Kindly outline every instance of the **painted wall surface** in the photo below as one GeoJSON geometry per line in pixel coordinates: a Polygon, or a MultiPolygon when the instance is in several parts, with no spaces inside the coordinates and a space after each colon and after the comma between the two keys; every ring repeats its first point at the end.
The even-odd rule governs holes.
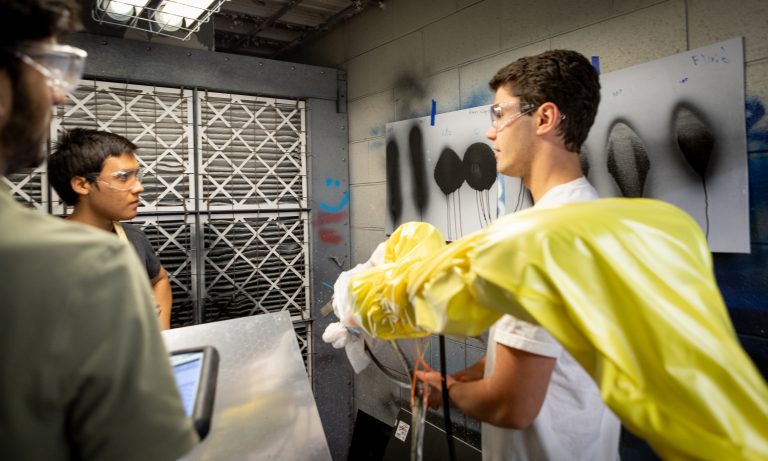
{"type": "MultiPolygon", "coordinates": [[[[717,0],[587,0],[583,1],[549,0],[526,2],[502,0],[388,0],[383,9],[369,9],[292,58],[301,62],[343,68],[348,74],[351,225],[353,264],[366,260],[378,242],[385,238],[386,189],[385,177],[385,124],[430,115],[434,99],[437,113],[465,109],[493,102],[487,83],[496,70],[519,57],[557,48],[571,48],[589,57],[598,56],[603,74],[737,37],[744,37],[745,79],[745,114],[748,148],[751,254],[714,254],[717,279],[743,342],[761,368],[768,362],[768,222],[768,58],[768,4],[763,0],[724,2],[717,0]]],[[[391,425],[396,415],[395,405],[384,403],[399,393],[369,371],[356,378],[357,406],[391,425]]],[[[450,341],[448,355],[457,361],[449,370],[473,363],[482,345],[473,341],[450,341]]]]}

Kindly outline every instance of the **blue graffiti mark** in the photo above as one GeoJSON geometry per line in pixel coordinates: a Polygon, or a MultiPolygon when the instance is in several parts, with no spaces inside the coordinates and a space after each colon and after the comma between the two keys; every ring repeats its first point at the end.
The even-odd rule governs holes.
{"type": "Polygon", "coordinates": [[[766,111],[764,104],[758,96],[750,96],[746,98],[745,106],[746,114],[746,123],[748,150],[749,153],[768,151],[768,117],[765,117],[766,111]]]}
{"type": "Polygon", "coordinates": [[[337,179],[333,178],[326,178],[326,187],[330,187],[339,188],[341,185],[341,181],[337,179]]]}
{"type": "Polygon", "coordinates": [[[491,104],[493,99],[493,94],[487,90],[481,89],[483,90],[477,90],[467,96],[464,100],[462,108],[466,108],[477,107],[489,104],[491,104]]]}
{"type": "Polygon", "coordinates": [[[324,281],[321,282],[321,283],[323,286],[332,290],[334,290],[334,287],[330,284],[324,281]]]}
{"type": "Polygon", "coordinates": [[[369,134],[371,137],[382,136],[384,133],[384,127],[382,126],[375,126],[370,129],[369,134]]]}
{"type": "Polygon", "coordinates": [[[349,203],[349,192],[345,190],[340,200],[337,204],[320,203],[319,206],[321,210],[327,212],[332,213],[336,213],[343,210],[349,203]]]}

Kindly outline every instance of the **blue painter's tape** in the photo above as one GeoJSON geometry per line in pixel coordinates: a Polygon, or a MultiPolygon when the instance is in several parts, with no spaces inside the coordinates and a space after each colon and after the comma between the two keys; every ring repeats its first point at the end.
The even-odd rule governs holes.
{"type": "Polygon", "coordinates": [[[600,60],[599,56],[592,56],[591,59],[591,63],[599,76],[600,73],[600,60]]]}
{"type": "Polygon", "coordinates": [[[431,105],[431,114],[430,125],[433,126],[435,125],[436,105],[436,101],[434,100],[432,100],[431,105]]]}

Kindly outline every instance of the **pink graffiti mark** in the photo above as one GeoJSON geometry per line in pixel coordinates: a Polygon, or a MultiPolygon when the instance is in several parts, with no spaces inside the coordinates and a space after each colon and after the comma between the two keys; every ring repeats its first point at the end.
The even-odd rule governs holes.
{"type": "Polygon", "coordinates": [[[317,216],[317,220],[318,224],[323,225],[328,224],[337,223],[343,220],[348,216],[348,212],[344,211],[343,212],[333,213],[323,212],[319,212],[317,216]]]}
{"type": "MultiPolygon", "coordinates": [[[[320,210],[316,216],[316,222],[320,227],[318,232],[321,241],[328,244],[337,245],[343,240],[343,236],[333,229],[345,220],[348,216],[347,208],[349,203],[349,190],[344,190],[342,195],[337,203],[329,203],[321,202],[319,205],[320,210]]],[[[326,178],[325,185],[327,189],[340,191],[342,186],[341,180],[334,178],[326,178]]]]}
{"type": "Polygon", "coordinates": [[[342,236],[334,230],[325,228],[321,228],[319,231],[319,237],[322,242],[334,245],[338,245],[342,240],[342,236]]]}
{"type": "Polygon", "coordinates": [[[326,226],[326,227],[320,227],[319,232],[320,239],[322,242],[334,245],[338,245],[343,238],[338,232],[327,226],[339,223],[346,219],[348,215],[347,211],[333,213],[327,212],[318,212],[316,220],[320,226],[326,226]]]}

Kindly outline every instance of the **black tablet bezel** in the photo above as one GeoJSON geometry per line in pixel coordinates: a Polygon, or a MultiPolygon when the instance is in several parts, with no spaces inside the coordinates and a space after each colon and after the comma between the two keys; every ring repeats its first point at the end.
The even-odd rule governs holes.
{"type": "Polygon", "coordinates": [[[201,439],[205,438],[209,432],[212,420],[217,380],[219,357],[218,351],[213,346],[202,346],[175,350],[170,352],[170,356],[193,353],[202,353],[202,364],[200,372],[200,379],[195,400],[190,418],[192,418],[193,424],[201,439]]]}

